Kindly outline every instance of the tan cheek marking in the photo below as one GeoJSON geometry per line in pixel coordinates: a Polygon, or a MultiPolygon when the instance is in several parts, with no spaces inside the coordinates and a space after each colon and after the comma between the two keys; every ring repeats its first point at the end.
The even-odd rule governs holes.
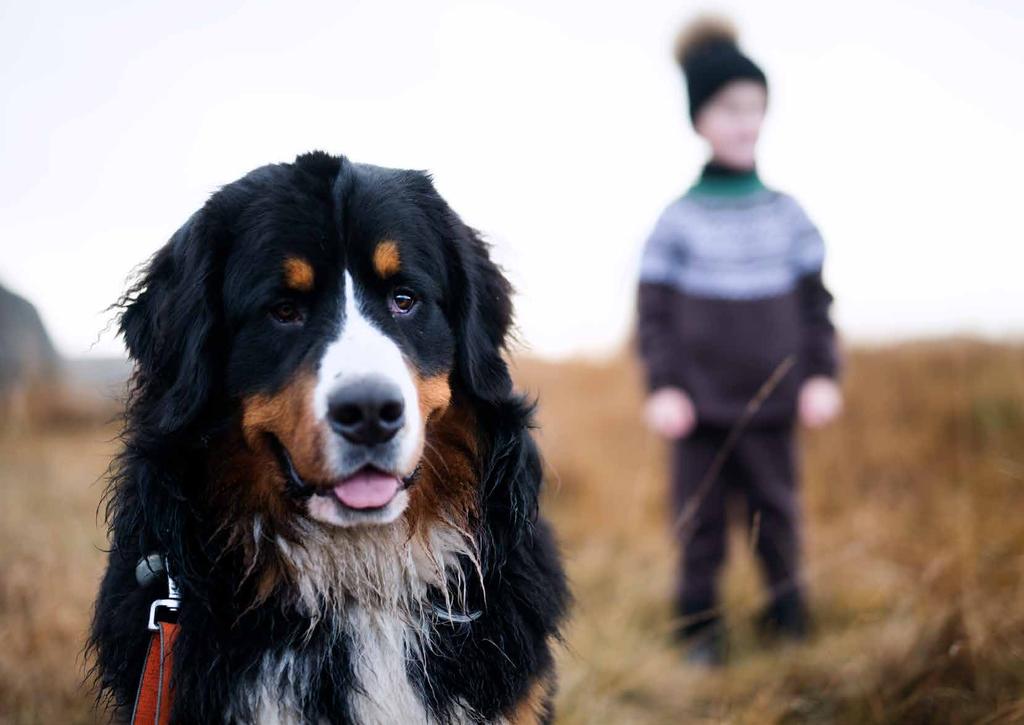
{"type": "Polygon", "coordinates": [[[322,444],[322,430],[312,411],[312,392],[316,382],[313,374],[307,372],[297,375],[295,380],[273,396],[259,395],[251,396],[243,401],[242,431],[246,441],[251,448],[258,449],[262,444],[262,433],[269,432],[277,436],[286,447],[299,474],[317,479],[325,478],[322,444]]]}
{"type": "Polygon", "coordinates": [[[413,374],[418,394],[421,420],[425,423],[433,413],[447,408],[451,399],[451,391],[447,373],[442,373],[422,379],[419,375],[413,374]]]}
{"type": "Polygon", "coordinates": [[[279,555],[276,547],[261,546],[261,542],[278,535],[289,536],[294,514],[290,502],[283,496],[281,467],[264,434],[269,432],[278,437],[287,448],[300,475],[311,480],[327,480],[323,448],[324,433],[312,410],[312,393],[315,386],[315,375],[306,369],[296,373],[292,381],[275,395],[253,395],[243,400],[241,427],[222,441],[211,461],[213,479],[217,481],[214,495],[218,506],[231,513],[224,519],[231,541],[243,551],[247,565],[243,580],[253,579],[246,586],[257,605],[296,577],[290,564],[279,555]]]}
{"type": "Polygon", "coordinates": [[[475,420],[471,412],[463,405],[452,403],[431,419],[425,430],[425,436],[430,442],[422,449],[423,465],[420,470],[420,477],[410,494],[410,503],[407,514],[411,530],[421,535],[429,535],[430,527],[437,523],[467,527],[476,506],[479,483],[477,438],[475,420]]]}
{"type": "Polygon", "coordinates": [[[297,257],[292,257],[285,260],[284,267],[285,284],[289,288],[304,292],[312,290],[314,282],[314,272],[312,266],[306,261],[297,257]]]}
{"type": "Polygon", "coordinates": [[[542,677],[532,685],[526,695],[518,704],[509,719],[510,725],[538,725],[543,722],[546,714],[547,704],[551,696],[552,684],[549,677],[542,677]]]}
{"type": "Polygon", "coordinates": [[[391,240],[387,240],[379,243],[376,247],[373,254],[373,265],[375,270],[380,277],[385,279],[393,275],[399,271],[401,262],[397,243],[391,240]]]}

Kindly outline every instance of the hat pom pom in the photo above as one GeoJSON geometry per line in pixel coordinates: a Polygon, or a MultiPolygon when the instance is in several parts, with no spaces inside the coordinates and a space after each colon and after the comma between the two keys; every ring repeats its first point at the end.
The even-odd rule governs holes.
{"type": "Polygon", "coordinates": [[[678,64],[684,65],[692,58],[713,47],[725,45],[736,47],[738,35],[735,27],[731,21],[725,17],[712,15],[702,15],[687,23],[680,31],[677,36],[674,49],[674,56],[678,64]]]}

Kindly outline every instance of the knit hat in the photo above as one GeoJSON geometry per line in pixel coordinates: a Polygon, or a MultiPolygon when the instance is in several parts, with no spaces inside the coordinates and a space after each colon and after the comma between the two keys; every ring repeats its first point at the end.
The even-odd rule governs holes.
{"type": "Polygon", "coordinates": [[[737,33],[731,22],[723,18],[703,16],[692,21],[683,28],[677,37],[675,48],[675,58],[684,73],[687,84],[691,122],[695,122],[699,111],[721,88],[731,81],[743,79],[758,82],[767,89],[767,80],[763,71],[749,58],[741,52],[737,44],[737,33]]]}

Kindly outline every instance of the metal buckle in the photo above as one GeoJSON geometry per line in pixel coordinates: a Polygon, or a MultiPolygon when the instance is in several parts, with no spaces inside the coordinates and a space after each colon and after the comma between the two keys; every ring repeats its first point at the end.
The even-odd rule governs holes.
{"type": "Polygon", "coordinates": [[[171,612],[177,612],[179,608],[179,599],[159,599],[152,602],[149,610],[148,629],[152,631],[159,631],[159,625],[156,618],[158,609],[163,608],[171,612]]]}
{"type": "MultiPolygon", "coordinates": [[[[154,600],[151,604],[149,612],[148,627],[149,631],[159,631],[159,626],[157,619],[157,613],[159,609],[164,609],[171,613],[177,613],[179,609],[180,599],[180,593],[172,577],[167,573],[167,583],[168,593],[167,598],[154,600]]],[[[162,571],[167,571],[166,562],[162,562],[162,571]]],[[[154,571],[155,567],[150,567],[150,571],[154,571]]]]}

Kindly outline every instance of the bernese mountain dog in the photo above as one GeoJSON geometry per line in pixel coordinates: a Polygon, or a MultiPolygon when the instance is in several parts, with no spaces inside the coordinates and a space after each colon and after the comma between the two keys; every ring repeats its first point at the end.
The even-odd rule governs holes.
{"type": "Polygon", "coordinates": [[[118,304],[120,330],[134,363],[126,407],[123,446],[113,465],[105,504],[111,551],[95,607],[89,646],[100,701],[115,721],[130,718],[147,650],[150,605],[176,593],[167,577],[138,575],[165,567],[180,597],[174,646],[171,723],[541,723],[551,721],[555,681],[553,654],[569,596],[556,546],[537,506],[543,467],[530,432],[532,407],[513,387],[503,354],[511,320],[510,287],[478,235],[452,211],[423,172],[376,167],[315,151],[290,163],[265,166],[218,190],[154,255],[118,304]]]}

